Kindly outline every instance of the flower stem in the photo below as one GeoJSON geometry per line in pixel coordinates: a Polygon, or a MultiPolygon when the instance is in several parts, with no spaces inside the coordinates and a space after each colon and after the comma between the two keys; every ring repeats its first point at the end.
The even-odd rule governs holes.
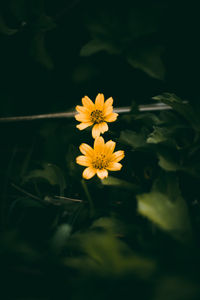
{"type": "Polygon", "coordinates": [[[89,192],[88,187],[84,179],[82,179],[81,182],[83,188],[86,196],[88,200],[89,204],[89,214],[91,218],[93,217],[95,213],[94,204],[91,196],[89,192]]]}

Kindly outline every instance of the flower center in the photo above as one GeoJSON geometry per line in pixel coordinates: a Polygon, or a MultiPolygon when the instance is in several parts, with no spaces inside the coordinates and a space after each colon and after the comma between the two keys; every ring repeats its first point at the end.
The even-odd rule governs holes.
{"type": "Polygon", "coordinates": [[[92,163],[93,168],[101,170],[101,169],[105,169],[108,165],[108,160],[106,159],[106,155],[104,154],[97,154],[95,158],[92,163]]]}
{"type": "Polygon", "coordinates": [[[100,123],[104,121],[103,114],[101,110],[94,110],[93,112],[92,110],[90,117],[91,115],[91,121],[95,123],[100,123]]]}

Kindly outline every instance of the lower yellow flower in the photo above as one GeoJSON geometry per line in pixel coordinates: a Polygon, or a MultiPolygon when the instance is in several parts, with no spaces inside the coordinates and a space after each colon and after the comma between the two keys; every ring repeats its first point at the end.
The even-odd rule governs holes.
{"type": "Polygon", "coordinates": [[[108,175],[108,170],[113,171],[118,171],[122,168],[122,164],[118,162],[124,158],[124,151],[120,150],[120,151],[113,152],[115,147],[116,143],[111,140],[105,143],[103,137],[97,137],[94,142],[94,148],[93,148],[88,145],[84,143],[80,145],[79,149],[83,155],[77,157],[76,160],[77,164],[88,167],[83,171],[82,177],[86,179],[90,179],[91,178],[96,174],[101,179],[105,179],[108,175]]]}
{"type": "Polygon", "coordinates": [[[118,114],[117,113],[113,113],[113,99],[112,97],[108,98],[104,103],[104,95],[99,93],[96,98],[94,104],[90,99],[90,98],[86,96],[82,98],[82,102],[83,106],[76,105],[76,109],[78,113],[78,114],[75,115],[76,120],[80,122],[82,122],[76,126],[79,130],[83,130],[89,126],[94,125],[92,130],[92,134],[93,138],[95,138],[107,131],[108,131],[108,127],[107,122],[114,122],[117,118],[118,114]]]}

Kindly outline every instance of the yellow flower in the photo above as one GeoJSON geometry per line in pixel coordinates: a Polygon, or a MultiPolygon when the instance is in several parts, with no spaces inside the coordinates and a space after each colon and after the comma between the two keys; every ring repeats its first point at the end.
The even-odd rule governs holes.
{"type": "Polygon", "coordinates": [[[123,166],[118,162],[124,158],[124,151],[117,151],[113,153],[116,143],[111,140],[105,143],[103,137],[100,136],[95,139],[94,144],[94,149],[88,145],[84,143],[80,145],[79,149],[83,155],[77,157],[76,160],[77,164],[88,167],[83,171],[82,177],[86,179],[90,179],[91,178],[96,174],[101,179],[105,179],[108,175],[108,170],[112,171],[116,171],[120,170],[123,166]]]}
{"type": "Polygon", "coordinates": [[[92,134],[93,138],[95,138],[107,131],[108,131],[108,127],[107,122],[114,122],[117,118],[118,114],[117,113],[113,113],[113,99],[112,97],[108,98],[104,103],[104,95],[99,93],[96,98],[94,103],[92,102],[90,98],[86,96],[82,98],[82,102],[83,106],[76,105],[76,109],[78,113],[78,114],[75,115],[76,120],[82,122],[76,126],[79,130],[83,130],[89,126],[94,125],[92,130],[92,134]]]}

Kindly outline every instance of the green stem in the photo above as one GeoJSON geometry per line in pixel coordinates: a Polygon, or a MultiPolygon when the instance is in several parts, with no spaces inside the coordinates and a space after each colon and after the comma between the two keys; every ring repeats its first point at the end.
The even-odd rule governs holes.
{"type": "Polygon", "coordinates": [[[88,200],[89,204],[89,210],[91,219],[94,215],[95,213],[95,211],[94,204],[92,198],[90,194],[86,183],[84,179],[82,179],[81,182],[83,188],[86,196],[88,200]]]}

